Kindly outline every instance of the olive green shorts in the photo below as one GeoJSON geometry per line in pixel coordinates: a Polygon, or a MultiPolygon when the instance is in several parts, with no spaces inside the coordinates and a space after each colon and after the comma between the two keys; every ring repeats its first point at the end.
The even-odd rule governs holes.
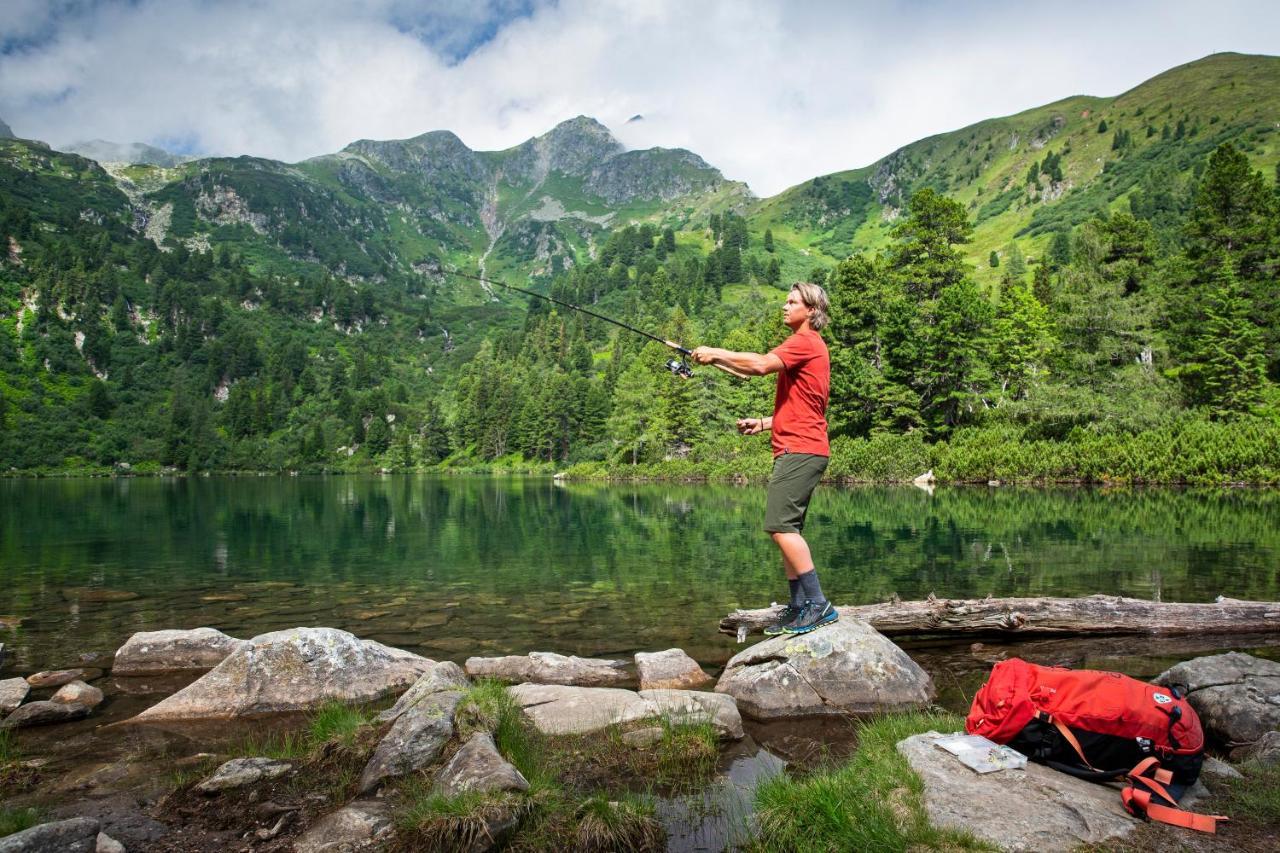
{"type": "Polygon", "coordinates": [[[765,532],[798,533],[802,531],[811,495],[828,465],[829,457],[802,453],[783,453],[775,458],[773,470],[768,484],[765,521],[765,532]]]}

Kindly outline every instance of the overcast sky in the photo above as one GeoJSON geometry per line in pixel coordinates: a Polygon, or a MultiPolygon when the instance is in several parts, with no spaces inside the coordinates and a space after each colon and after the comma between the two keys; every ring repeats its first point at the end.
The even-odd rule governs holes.
{"type": "Polygon", "coordinates": [[[405,138],[436,129],[452,129],[473,149],[507,148],[580,113],[597,117],[630,147],[686,147],[765,197],[816,175],[862,166],[918,138],[1078,94],[1115,95],[1168,68],[1219,51],[1280,54],[1280,2],[1093,2],[805,2],[801,0],[511,0],[416,2],[405,0],[227,0],[0,0],[0,115],[18,135],[63,144],[91,138],[145,142],[183,153],[256,155],[292,161],[338,150],[357,138],[405,138]]]}

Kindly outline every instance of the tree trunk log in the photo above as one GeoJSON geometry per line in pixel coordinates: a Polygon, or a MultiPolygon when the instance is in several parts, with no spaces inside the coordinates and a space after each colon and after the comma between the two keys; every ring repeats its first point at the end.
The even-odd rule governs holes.
{"type": "MultiPolygon", "coordinates": [[[[837,608],[841,617],[865,621],[885,635],[944,634],[1022,636],[1045,635],[1108,635],[1131,634],[1160,635],[1266,633],[1280,633],[1280,602],[1252,602],[1220,597],[1213,603],[1166,603],[1103,595],[1078,598],[941,599],[933,597],[922,601],[894,601],[878,604],[837,608]]],[[[775,620],[781,606],[754,610],[737,610],[720,620],[719,631],[731,635],[760,631],[775,620]]]]}

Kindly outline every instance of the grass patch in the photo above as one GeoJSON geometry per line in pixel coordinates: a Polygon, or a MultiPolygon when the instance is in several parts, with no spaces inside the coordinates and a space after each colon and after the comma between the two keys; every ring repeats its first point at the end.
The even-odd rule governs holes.
{"type": "Polygon", "coordinates": [[[478,680],[464,695],[455,713],[455,725],[458,742],[464,742],[476,731],[491,732],[498,750],[529,782],[532,790],[552,786],[556,783],[556,774],[546,738],[528,724],[520,707],[501,682],[490,680],[478,680]]]}
{"type": "Polygon", "coordinates": [[[584,851],[618,851],[622,853],[639,853],[664,849],[666,845],[666,834],[660,823],[656,820],[652,803],[633,796],[612,801],[607,795],[595,795],[584,801],[577,809],[578,822],[573,849],[584,851]]]}
{"type": "Polygon", "coordinates": [[[548,792],[525,795],[505,792],[468,792],[452,797],[435,792],[433,782],[417,775],[399,788],[409,804],[397,815],[397,834],[394,849],[409,851],[441,851],[487,849],[514,829],[530,814],[551,799],[548,792]]]}
{"type": "Polygon", "coordinates": [[[41,822],[43,815],[37,807],[18,808],[0,807],[0,837],[8,836],[37,825],[41,822]]]}
{"type": "Polygon", "coordinates": [[[798,779],[780,775],[763,783],[757,790],[755,801],[759,832],[753,851],[829,850],[833,851],[856,850],[901,851],[912,849],[988,850],[986,846],[964,833],[931,827],[922,805],[922,782],[896,750],[897,741],[928,730],[953,731],[963,728],[963,720],[957,715],[936,713],[910,713],[876,718],[858,726],[859,748],[846,764],[798,779]]]}
{"type": "Polygon", "coordinates": [[[3,729],[0,733],[0,792],[7,792],[10,788],[17,789],[23,789],[31,786],[38,775],[36,771],[22,766],[21,753],[17,746],[13,731],[3,729]]]}
{"type": "Polygon", "coordinates": [[[660,784],[687,786],[709,781],[714,774],[719,753],[719,737],[713,724],[709,721],[674,721],[665,717],[661,721],[662,737],[656,744],[657,775],[653,778],[660,784]]]}
{"type": "Polygon", "coordinates": [[[1244,779],[1228,779],[1218,783],[1224,790],[1221,796],[1224,812],[1232,816],[1233,821],[1275,825],[1280,823],[1280,765],[1266,765],[1256,762],[1248,762],[1238,768],[1243,775],[1244,779]]]}

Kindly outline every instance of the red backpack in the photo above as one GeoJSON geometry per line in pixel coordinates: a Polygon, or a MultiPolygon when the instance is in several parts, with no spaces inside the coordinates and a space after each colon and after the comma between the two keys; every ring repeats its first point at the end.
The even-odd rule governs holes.
{"type": "Polygon", "coordinates": [[[1198,715],[1176,688],[1158,687],[1117,673],[1038,666],[1016,658],[996,663],[987,682],[978,690],[966,721],[966,731],[1014,748],[1030,759],[1079,777],[1101,782],[1127,776],[1128,784],[1121,794],[1125,808],[1136,816],[1212,833],[1223,816],[1193,814],[1177,807],[1178,798],[1197,780],[1204,758],[1204,735],[1198,715]]]}

